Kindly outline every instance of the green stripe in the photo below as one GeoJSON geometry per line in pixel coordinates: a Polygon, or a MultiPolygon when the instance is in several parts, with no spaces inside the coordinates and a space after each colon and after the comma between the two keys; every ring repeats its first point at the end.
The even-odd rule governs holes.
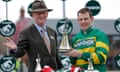
{"type": "Polygon", "coordinates": [[[98,53],[96,53],[99,59],[100,64],[101,63],[104,63],[105,61],[104,57],[102,56],[98,53]]]}
{"type": "Polygon", "coordinates": [[[97,47],[96,50],[96,52],[99,51],[103,52],[104,54],[108,55],[109,52],[105,49],[101,47],[97,47]]]}
{"type": "Polygon", "coordinates": [[[108,51],[109,51],[109,47],[106,43],[102,42],[96,42],[96,47],[100,47],[106,49],[108,51]]]}
{"type": "Polygon", "coordinates": [[[104,56],[103,56],[99,53],[102,52],[106,57],[108,55],[108,51],[106,49],[99,47],[97,47],[96,50],[97,55],[100,61],[100,63],[103,63],[107,61],[105,60],[104,56]]]}

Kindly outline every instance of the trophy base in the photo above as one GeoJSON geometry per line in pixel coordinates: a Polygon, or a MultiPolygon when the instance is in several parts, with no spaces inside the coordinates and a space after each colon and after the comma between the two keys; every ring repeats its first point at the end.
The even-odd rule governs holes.
{"type": "Polygon", "coordinates": [[[66,53],[70,51],[70,49],[59,49],[58,51],[61,53],[66,53]]]}

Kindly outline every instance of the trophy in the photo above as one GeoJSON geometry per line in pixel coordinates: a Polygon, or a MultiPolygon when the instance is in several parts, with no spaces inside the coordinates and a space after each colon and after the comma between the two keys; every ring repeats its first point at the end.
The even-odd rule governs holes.
{"type": "Polygon", "coordinates": [[[68,18],[63,18],[65,19],[60,19],[58,22],[57,26],[57,30],[60,35],[62,35],[62,37],[60,45],[58,51],[61,52],[69,52],[70,50],[69,42],[68,38],[68,34],[70,34],[73,28],[72,23],[68,18]]]}
{"type": "Polygon", "coordinates": [[[92,62],[92,59],[90,58],[88,58],[89,65],[88,66],[88,70],[93,71],[91,70],[95,70],[94,69],[92,62]]]}
{"type": "Polygon", "coordinates": [[[36,62],[37,64],[36,65],[35,72],[41,72],[42,68],[41,69],[40,59],[39,54],[37,58],[36,57],[36,62]]]}
{"type": "Polygon", "coordinates": [[[92,61],[92,57],[88,58],[89,65],[88,66],[88,70],[85,70],[85,72],[99,72],[99,71],[94,69],[92,61]]]}

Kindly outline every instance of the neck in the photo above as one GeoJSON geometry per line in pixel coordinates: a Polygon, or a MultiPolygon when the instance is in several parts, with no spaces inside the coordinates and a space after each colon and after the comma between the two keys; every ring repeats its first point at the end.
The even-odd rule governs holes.
{"type": "Polygon", "coordinates": [[[34,20],[34,23],[38,25],[38,26],[43,28],[45,25],[45,24],[36,23],[34,20]]]}
{"type": "Polygon", "coordinates": [[[41,24],[37,24],[41,27],[44,28],[45,25],[41,24]]]}
{"type": "Polygon", "coordinates": [[[87,31],[85,30],[82,31],[84,32],[82,33],[87,34],[87,31]]]}

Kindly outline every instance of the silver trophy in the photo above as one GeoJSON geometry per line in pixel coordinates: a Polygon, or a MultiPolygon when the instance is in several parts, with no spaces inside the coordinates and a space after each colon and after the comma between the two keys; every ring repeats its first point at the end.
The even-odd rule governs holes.
{"type": "Polygon", "coordinates": [[[70,50],[69,41],[68,40],[68,36],[66,32],[63,32],[62,35],[63,35],[61,43],[60,42],[59,52],[69,52],[70,50]]]}
{"type": "Polygon", "coordinates": [[[88,70],[85,70],[85,72],[100,72],[97,70],[95,70],[92,62],[92,57],[90,57],[89,59],[88,57],[88,62],[89,62],[88,66],[88,70]]]}
{"type": "Polygon", "coordinates": [[[38,54],[38,58],[37,56],[36,61],[37,64],[36,65],[35,72],[40,72],[42,70],[40,62],[40,58],[38,54]]]}
{"type": "Polygon", "coordinates": [[[71,48],[70,47],[69,45],[68,34],[70,34],[73,28],[72,23],[69,19],[65,18],[66,19],[62,19],[58,21],[57,29],[58,33],[62,35],[62,37],[58,51],[61,52],[69,52],[71,48]]]}
{"type": "Polygon", "coordinates": [[[92,62],[92,59],[90,58],[88,58],[89,65],[88,66],[88,70],[93,71],[91,70],[95,70],[94,69],[92,62]]]}

